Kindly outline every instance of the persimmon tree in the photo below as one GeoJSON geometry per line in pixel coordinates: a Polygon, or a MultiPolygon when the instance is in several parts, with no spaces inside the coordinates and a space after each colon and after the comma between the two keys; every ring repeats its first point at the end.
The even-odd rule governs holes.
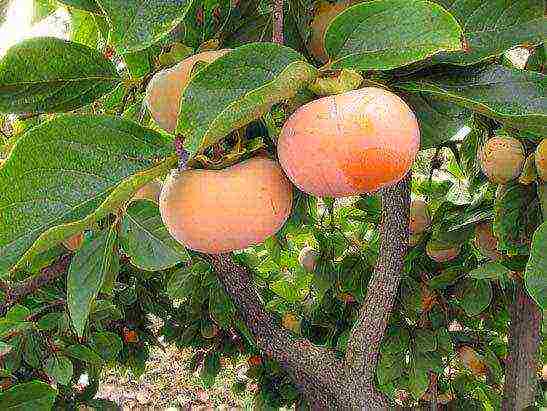
{"type": "MultiPolygon", "coordinates": [[[[151,315],[162,320],[161,336],[176,347],[194,347],[193,367],[207,387],[221,370],[221,358],[249,357],[247,376],[258,384],[255,408],[370,409],[416,406],[438,409],[522,409],[544,405],[538,378],[545,359],[541,322],[547,294],[547,202],[544,2],[539,0],[502,1],[404,0],[336,1],[288,0],[143,1],[99,0],[35,1],[40,18],[64,6],[71,16],[69,39],[41,37],[24,40],[7,50],[0,60],[0,405],[8,409],[72,409],[82,404],[97,409],[115,405],[95,398],[103,368],[117,364],[142,374],[150,349],[161,344],[150,327],[151,315]],[[508,58],[507,51],[520,46],[527,58],[524,66],[508,58]],[[77,383],[87,373],[90,384],[77,383]]],[[[246,382],[237,380],[232,389],[244,391],[246,382]]],[[[2,20],[7,2],[0,2],[2,20]]]]}

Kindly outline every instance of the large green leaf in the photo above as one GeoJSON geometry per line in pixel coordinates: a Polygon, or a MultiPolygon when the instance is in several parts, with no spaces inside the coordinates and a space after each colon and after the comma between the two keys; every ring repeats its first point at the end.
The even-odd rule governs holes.
{"type": "Polygon", "coordinates": [[[232,131],[245,125],[265,114],[273,104],[284,100],[293,96],[316,77],[318,71],[307,63],[300,54],[286,47],[271,43],[256,43],[242,46],[221,57],[197,73],[192,79],[183,94],[177,128],[177,132],[185,136],[185,148],[193,155],[214,144],[232,131]]]}
{"type": "Polygon", "coordinates": [[[60,2],[78,9],[80,9],[96,13],[101,13],[102,11],[98,4],[96,0],[59,0],[60,2]]]}
{"type": "Polygon", "coordinates": [[[26,40],[10,48],[0,62],[0,112],[11,113],[22,113],[65,112],[88,104],[112,90],[121,80],[112,62],[104,58],[99,52],[84,45],[55,38],[42,37],[26,40]]]}
{"type": "Polygon", "coordinates": [[[76,252],[68,270],[67,281],[67,303],[72,323],[76,330],[78,335],[82,337],[91,308],[102,286],[105,276],[110,269],[114,251],[114,247],[117,235],[115,228],[102,233],[91,241],[85,242],[81,249],[76,252]]]}
{"type": "Polygon", "coordinates": [[[421,140],[421,149],[425,149],[438,146],[454,137],[459,130],[470,121],[471,111],[453,104],[428,95],[417,94],[409,94],[404,96],[405,101],[409,104],[417,117],[420,126],[421,140]]]}
{"type": "Polygon", "coordinates": [[[501,54],[507,50],[516,46],[537,44],[545,40],[547,29],[544,16],[545,0],[514,0],[510,1],[490,0],[435,0],[447,8],[449,12],[455,16],[464,29],[464,36],[468,44],[466,51],[436,56],[433,60],[464,65],[473,64],[484,59],[501,54]]]}
{"type": "Polygon", "coordinates": [[[144,49],[156,42],[171,31],[176,25],[182,21],[192,1],[188,0],[97,0],[106,15],[112,28],[111,38],[120,54],[144,49]]]}
{"type": "Polygon", "coordinates": [[[70,346],[65,349],[66,353],[70,356],[86,363],[94,364],[99,365],[103,362],[102,358],[94,351],[84,345],[76,344],[70,346]]]}
{"type": "Polygon", "coordinates": [[[415,0],[377,0],[359,4],[349,8],[337,16],[329,26],[325,35],[325,48],[330,59],[329,68],[344,68],[385,70],[392,69],[425,59],[441,51],[452,51],[461,50],[461,28],[455,19],[440,6],[429,1],[415,0]]]}
{"type": "Polygon", "coordinates": [[[129,257],[132,263],[143,270],[154,271],[166,269],[175,265],[183,261],[187,261],[189,257],[185,248],[172,238],[162,221],[158,207],[154,202],[142,200],[135,203],[129,208],[121,223],[120,242],[124,251],[129,257]]]}
{"type": "MultiPolygon", "coordinates": [[[[0,210],[0,274],[16,263],[42,234],[56,226],[77,221],[89,215],[128,181],[132,181],[132,175],[138,175],[154,165],[157,160],[171,152],[171,148],[159,134],[129,121],[105,116],[62,116],[30,130],[18,140],[7,161],[0,170],[0,210]]],[[[63,233],[56,233],[57,237],[44,238],[44,247],[51,246],[54,241],[60,242],[64,238],[63,233]]],[[[84,227],[73,227],[81,231],[84,227]]],[[[131,192],[124,194],[129,198],[131,192]]],[[[137,187],[129,187],[136,191],[137,187]]],[[[115,202],[110,207],[117,206],[115,202]]]]}
{"type": "Polygon", "coordinates": [[[0,405],[3,410],[18,411],[50,411],[52,408],[58,392],[49,385],[39,381],[33,381],[27,383],[19,384],[8,390],[0,394],[0,405]]]}
{"type": "Polygon", "coordinates": [[[547,222],[544,222],[537,230],[533,236],[531,249],[530,258],[527,264],[524,278],[527,291],[542,309],[547,309],[547,222]]]}
{"type": "Polygon", "coordinates": [[[547,82],[547,77],[539,73],[509,68],[497,65],[490,65],[485,67],[461,68],[441,72],[418,80],[400,83],[396,86],[407,91],[423,93],[458,104],[517,128],[525,128],[540,133],[547,133],[547,100],[545,89],[547,82]]]}
{"type": "Polygon", "coordinates": [[[201,282],[201,276],[210,270],[210,267],[206,262],[198,261],[191,266],[182,268],[174,272],[167,283],[166,290],[167,294],[173,299],[184,299],[191,296],[195,289],[195,288],[199,286],[201,282]]]}

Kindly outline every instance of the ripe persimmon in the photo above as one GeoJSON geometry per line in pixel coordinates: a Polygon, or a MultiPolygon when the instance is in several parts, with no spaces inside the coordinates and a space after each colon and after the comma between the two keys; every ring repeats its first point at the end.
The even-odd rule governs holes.
{"type": "Polygon", "coordinates": [[[156,73],[149,83],[147,88],[145,101],[152,117],[161,128],[168,132],[172,133],[176,128],[179,111],[180,100],[184,89],[188,83],[191,77],[194,65],[199,62],[211,63],[231,50],[225,49],[222,50],[206,51],[189,57],[179,63],[173,67],[156,73]]]}
{"type": "Polygon", "coordinates": [[[292,203],[292,187],[276,161],[263,157],[256,157],[221,170],[197,170],[173,171],[165,183],[160,196],[160,209],[163,221],[172,236],[179,242],[188,248],[205,253],[216,254],[245,248],[262,242],[280,229],[290,214],[292,203]]]}
{"type": "Polygon", "coordinates": [[[300,190],[317,196],[340,197],[374,192],[383,187],[396,183],[407,174],[414,161],[420,145],[420,131],[415,115],[404,101],[396,95],[383,89],[369,87],[337,95],[320,98],[301,107],[287,120],[281,132],[278,142],[278,153],[280,164],[289,178],[300,190]]]}

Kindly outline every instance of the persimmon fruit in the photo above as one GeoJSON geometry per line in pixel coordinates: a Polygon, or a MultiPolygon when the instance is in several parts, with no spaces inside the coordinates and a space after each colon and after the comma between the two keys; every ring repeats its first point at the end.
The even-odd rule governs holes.
{"type": "Polygon", "coordinates": [[[486,223],[484,222],[477,225],[475,229],[474,243],[476,247],[480,250],[483,255],[487,257],[492,261],[496,261],[502,258],[502,254],[498,251],[498,239],[494,236],[491,223],[486,223]]]}
{"type": "Polygon", "coordinates": [[[447,262],[456,258],[460,253],[461,249],[461,245],[447,245],[442,242],[431,240],[426,244],[426,253],[430,258],[439,263],[447,262]]]}
{"type": "Polygon", "coordinates": [[[381,188],[398,182],[407,174],[414,161],[420,145],[420,131],[415,115],[404,101],[394,93],[378,88],[368,87],[337,95],[320,98],[301,107],[287,120],[282,129],[278,142],[278,155],[281,166],[291,181],[302,191],[322,197],[342,197],[374,192],[381,188]]]}
{"type": "Polygon", "coordinates": [[[423,232],[429,228],[431,224],[431,219],[427,208],[427,204],[422,200],[416,199],[411,202],[410,215],[410,222],[409,231],[410,235],[409,242],[411,246],[415,246],[418,243],[423,232]]]}
{"type": "Polygon", "coordinates": [[[173,67],[161,71],[155,74],[149,83],[147,88],[145,101],[152,117],[161,128],[170,133],[174,132],[176,128],[180,102],[183,91],[189,82],[194,65],[199,62],[210,63],[232,50],[228,49],[207,51],[193,55],[185,59],[173,67]]]}
{"type": "Polygon", "coordinates": [[[479,154],[481,167],[484,173],[493,184],[505,184],[519,177],[523,167],[526,158],[524,148],[520,141],[511,137],[494,137],[486,142],[479,154]]]}
{"type": "Polygon", "coordinates": [[[300,251],[298,259],[301,266],[308,272],[314,272],[315,270],[318,258],[318,254],[316,250],[309,246],[306,246],[300,251]]]}
{"type": "Polygon", "coordinates": [[[290,215],[292,203],[292,187],[277,162],[261,156],[253,158],[221,170],[197,170],[173,171],[164,184],[160,197],[160,210],[163,222],[172,236],[180,243],[190,249],[206,253],[215,254],[238,250],[262,242],[280,229],[290,215]]]}
{"type": "Polygon", "coordinates": [[[539,177],[545,182],[547,182],[547,139],[543,139],[536,149],[535,155],[535,159],[536,169],[539,177]]]}

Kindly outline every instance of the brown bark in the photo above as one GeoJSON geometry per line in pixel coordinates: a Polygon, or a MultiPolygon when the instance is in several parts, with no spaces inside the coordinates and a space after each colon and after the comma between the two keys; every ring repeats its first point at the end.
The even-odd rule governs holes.
{"type": "Polygon", "coordinates": [[[509,308],[511,319],[509,330],[509,353],[506,366],[505,378],[504,395],[502,406],[502,411],[520,411],[533,404],[538,380],[538,370],[539,366],[538,351],[541,340],[541,327],[542,315],[540,309],[527,293],[521,282],[516,282],[514,300],[509,308]]]}
{"type": "Polygon", "coordinates": [[[284,42],[284,35],[283,31],[284,21],[284,14],[283,12],[284,0],[273,0],[273,14],[272,12],[273,20],[273,30],[272,41],[282,45],[284,42]]]}
{"type": "Polygon", "coordinates": [[[16,287],[9,290],[4,301],[0,305],[0,316],[4,316],[11,307],[20,302],[28,295],[32,293],[44,285],[56,279],[66,272],[72,258],[72,254],[66,254],[61,257],[51,265],[42,269],[41,273],[27,280],[16,287]]]}
{"type": "Polygon", "coordinates": [[[322,348],[316,347],[307,340],[293,337],[291,333],[280,325],[278,319],[264,308],[259,295],[255,288],[248,271],[234,262],[230,254],[204,256],[212,265],[225,290],[235,303],[241,317],[253,335],[257,346],[268,356],[278,362],[289,375],[314,409],[329,409],[333,407],[339,409],[349,406],[353,403],[344,383],[347,379],[342,362],[335,357],[334,353],[322,348]]]}
{"type": "Polygon", "coordinates": [[[410,200],[409,177],[382,192],[383,208],[381,231],[381,251],[373,277],[369,285],[366,300],[349,342],[346,363],[336,358],[333,352],[313,345],[307,340],[295,337],[281,326],[275,316],[266,311],[255,288],[248,270],[235,263],[229,254],[203,256],[211,263],[224,288],[235,304],[241,317],[253,335],[257,345],[264,353],[279,362],[314,409],[345,409],[378,410],[389,408],[389,401],[376,389],[374,378],[379,349],[394,300],[401,275],[408,237],[408,227],[410,200]]]}
{"type": "MultiPolygon", "coordinates": [[[[352,370],[352,374],[361,376],[361,383],[368,387],[373,386],[380,347],[385,331],[388,319],[394,304],[403,269],[408,241],[408,235],[410,204],[410,174],[404,180],[393,186],[382,190],[382,221],[380,229],[380,252],[373,275],[368,285],[368,291],[358,319],[353,328],[348,344],[346,359],[347,366],[352,370]]],[[[382,402],[383,406],[387,408],[387,400],[379,393],[375,393],[382,402]]]]}

